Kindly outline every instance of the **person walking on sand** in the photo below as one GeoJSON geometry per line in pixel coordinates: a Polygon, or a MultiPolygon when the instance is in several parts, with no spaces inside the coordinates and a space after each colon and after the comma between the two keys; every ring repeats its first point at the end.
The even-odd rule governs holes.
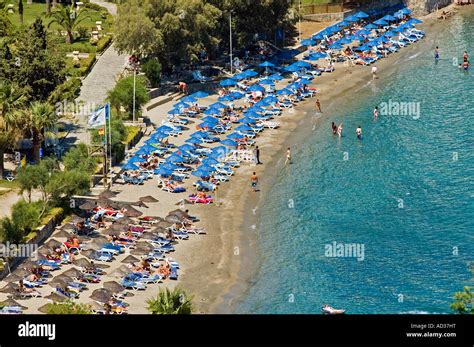
{"type": "Polygon", "coordinates": [[[374,109],[373,113],[374,115],[374,119],[377,120],[378,118],[378,107],[377,105],[374,109]]]}
{"type": "Polygon", "coordinates": [[[255,160],[257,165],[263,164],[260,161],[260,151],[259,146],[256,146],[254,156],[255,154],[255,160]]]}
{"type": "Polygon", "coordinates": [[[319,98],[317,99],[316,100],[315,104],[320,114],[321,112],[322,114],[321,107],[321,106],[319,98]]]}
{"type": "Polygon", "coordinates": [[[361,139],[362,131],[360,124],[356,129],[356,133],[357,137],[359,140],[361,139]]]}
{"type": "Polygon", "coordinates": [[[343,123],[342,123],[338,126],[337,131],[337,133],[340,138],[342,137],[343,123]]]}
{"type": "Polygon", "coordinates": [[[285,166],[288,164],[291,164],[292,163],[291,158],[291,151],[289,146],[287,149],[286,155],[285,166]]]}
{"type": "Polygon", "coordinates": [[[251,177],[251,186],[254,192],[257,192],[258,176],[257,178],[256,172],[253,172],[253,173],[251,177]]]}
{"type": "Polygon", "coordinates": [[[372,68],[372,72],[373,80],[377,79],[376,78],[377,72],[377,69],[378,71],[377,66],[374,65],[372,68]]]}

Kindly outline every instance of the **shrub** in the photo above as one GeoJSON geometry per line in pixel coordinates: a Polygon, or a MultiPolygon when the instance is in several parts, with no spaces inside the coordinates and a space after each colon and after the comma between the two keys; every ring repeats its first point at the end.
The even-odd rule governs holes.
{"type": "Polygon", "coordinates": [[[2,242],[7,242],[18,244],[22,242],[24,236],[23,232],[14,222],[11,218],[7,217],[6,217],[0,220],[0,237],[2,240],[2,242]]]}
{"type": "Polygon", "coordinates": [[[61,102],[65,100],[68,101],[73,101],[79,96],[80,90],[82,86],[82,81],[78,78],[74,77],[61,84],[57,86],[48,99],[48,102],[52,104],[56,104],[61,102]]]}
{"type": "Polygon", "coordinates": [[[107,36],[103,36],[97,43],[97,49],[96,47],[97,53],[101,53],[108,47],[112,40],[112,36],[108,35],[107,36]]]}
{"type": "Polygon", "coordinates": [[[79,143],[77,146],[71,149],[64,155],[63,159],[63,163],[67,171],[75,169],[86,172],[91,174],[94,173],[97,167],[97,162],[95,158],[90,156],[87,146],[83,143],[79,143]]]}
{"type": "Polygon", "coordinates": [[[142,70],[145,74],[148,79],[149,80],[152,87],[159,87],[161,80],[161,75],[162,67],[160,63],[157,58],[152,58],[144,62],[142,66],[142,70]]]}
{"type": "Polygon", "coordinates": [[[70,301],[59,303],[51,303],[47,304],[47,314],[76,314],[74,315],[83,314],[92,314],[91,309],[89,305],[85,304],[77,303],[70,301]]]}
{"type": "MultiPolygon", "coordinates": [[[[112,107],[120,114],[120,108],[123,107],[126,109],[128,117],[130,117],[132,113],[133,107],[133,99],[134,77],[130,76],[122,79],[117,83],[113,90],[109,91],[108,98],[112,107]]],[[[145,76],[136,76],[136,96],[135,100],[136,102],[135,106],[136,114],[139,116],[142,105],[149,101],[148,91],[146,87],[148,81],[145,76]]]]}
{"type": "Polygon", "coordinates": [[[74,51],[78,51],[82,53],[95,53],[96,51],[96,47],[90,45],[88,41],[81,41],[77,42],[72,43],[74,44],[69,45],[68,50],[70,52],[74,51]]]}
{"type": "Polygon", "coordinates": [[[79,39],[84,39],[89,37],[89,30],[85,27],[81,26],[77,28],[78,35],[79,39]]]}
{"type": "Polygon", "coordinates": [[[161,288],[156,298],[150,299],[147,301],[148,305],[148,310],[153,314],[192,314],[192,298],[188,297],[186,293],[182,290],[178,288],[174,288],[172,292],[166,287],[163,291],[161,288]]]}
{"type": "Polygon", "coordinates": [[[41,207],[36,204],[30,204],[24,199],[19,201],[12,206],[12,219],[14,223],[18,228],[22,230],[25,235],[35,228],[39,225],[40,219],[41,207]]]}
{"type": "Polygon", "coordinates": [[[141,130],[141,128],[136,126],[127,126],[125,127],[126,131],[126,136],[124,142],[124,143],[128,145],[129,144],[134,140],[141,130]]]}

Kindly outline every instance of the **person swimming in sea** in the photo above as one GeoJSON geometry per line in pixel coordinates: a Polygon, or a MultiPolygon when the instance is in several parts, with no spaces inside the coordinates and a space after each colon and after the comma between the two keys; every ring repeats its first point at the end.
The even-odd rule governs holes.
{"type": "Polygon", "coordinates": [[[435,51],[435,56],[434,56],[436,61],[440,60],[439,59],[439,48],[440,47],[436,46],[435,51]]]}
{"type": "Polygon", "coordinates": [[[378,118],[378,107],[377,105],[374,109],[373,113],[374,115],[374,119],[377,120],[378,118]]]}
{"type": "Polygon", "coordinates": [[[362,130],[360,125],[359,125],[356,130],[356,134],[358,139],[360,140],[361,138],[362,130]]]}
{"type": "Polygon", "coordinates": [[[343,123],[342,123],[338,126],[337,131],[337,133],[339,137],[342,137],[343,123]]]}
{"type": "Polygon", "coordinates": [[[464,61],[463,66],[464,71],[467,71],[469,68],[469,61],[464,61]]]}
{"type": "Polygon", "coordinates": [[[332,122],[331,127],[333,135],[336,135],[337,133],[337,127],[335,123],[336,122],[332,122]]]}

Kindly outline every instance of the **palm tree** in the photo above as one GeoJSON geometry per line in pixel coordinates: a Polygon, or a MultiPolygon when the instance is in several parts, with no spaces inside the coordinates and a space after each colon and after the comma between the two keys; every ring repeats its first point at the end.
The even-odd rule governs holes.
{"type": "Polygon", "coordinates": [[[17,127],[21,129],[25,129],[30,132],[33,144],[33,160],[38,163],[40,159],[39,151],[45,138],[45,129],[53,128],[53,126],[57,123],[58,117],[54,109],[50,104],[42,102],[33,102],[29,109],[21,110],[15,113],[17,127]]]}
{"type": "Polygon", "coordinates": [[[11,148],[14,144],[15,140],[19,134],[19,129],[15,126],[14,111],[21,108],[25,105],[27,98],[26,94],[17,86],[11,83],[1,83],[0,86],[0,180],[4,174],[4,154],[6,149],[11,148]]]}
{"type": "Polygon", "coordinates": [[[73,33],[80,23],[87,19],[91,19],[82,8],[77,10],[75,7],[75,1],[71,5],[65,6],[61,5],[57,5],[56,10],[49,15],[53,18],[48,25],[49,28],[53,23],[55,23],[62,27],[67,33],[66,40],[68,44],[72,43],[74,38],[73,33]]]}
{"type": "Polygon", "coordinates": [[[163,289],[165,290],[160,290],[156,298],[154,298],[147,300],[148,310],[153,314],[192,314],[192,298],[188,297],[184,291],[178,288],[174,288],[172,292],[167,288],[163,289]]]}

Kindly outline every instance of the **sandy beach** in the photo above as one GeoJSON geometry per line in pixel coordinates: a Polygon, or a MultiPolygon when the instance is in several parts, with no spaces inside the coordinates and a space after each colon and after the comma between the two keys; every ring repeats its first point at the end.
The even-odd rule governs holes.
{"type": "MultiPolygon", "coordinates": [[[[243,162],[228,183],[223,183],[214,195],[216,203],[209,205],[184,205],[191,215],[197,216],[200,220],[196,225],[206,228],[206,234],[191,236],[189,240],[179,242],[171,257],[180,263],[180,280],[149,287],[146,291],[134,293],[127,301],[130,305],[129,313],[136,314],[147,313],[145,300],[156,295],[160,286],[179,286],[192,295],[195,313],[232,313],[233,305],[244,295],[258,268],[259,256],[258,243],[258,229],[259,207],[272,187],[275,173],[282,169],[291,174],[291,167],[283,167],[284,155],[287,147],[297,150],[299,143],[317,127],[321,118],[334,116],[345,98],[356,98],[358,89],[374,87],[378,81],[372,81],[371,66],[347,66],[337,62],[335,71],[315,78],[309,87],[318,89],[318,95],[299,103],[294,109],[286,110],[274,120],[282,123],[278,129],[264,131],[255,141],[261,151],[260,159],[264,165],[257,165],[243,162]],[[250,186],[250,175],[255,171],[259,179],[259,192],[253,192],[250,186]],[[316,98],[321,100],[322,114],[315,112],[316,98]]],[[[157,179],[147,180],[144,185],[136,186],[117,184],[111,189],[119,193],[111,200],[136,202],[142,196],[151,195],[160,201],[148,204],[148,208],[137,208],[146,215],[164,217],[170,211],[179,208],[180,202],[196,189],[191,184],[198,179],[191,177],[184,185],[188,190],[184,193],[174,194],[162,191],[157,185],[157,179]]],[[[437,31],[443,27],[432,13],[424,18],[425,22],[418,27],[426,32],[427,38],[377,62],[379,80],[396,73],[398,63],[417,52],[433,50],[437,31]]],[[[178,98],[148,111],[151,122],[157,127],[165,120],[167,113],[178,98]]],[[[194,130],[196,123],[191,123],[180,137],[170,138],[170,142],[180,147],[194,130]]],[[[31,299],[22,303],[29,308],[25,313],[38,313],[38,308],[47,302],[43,299],[31,299]]],[[[129,255],[128,251],[112,263],[102,281],[118,280],[108,274],[121,265],[121,260],[129,255]]],[[[217,101],[217,94],[199,100],[203,106],[217,101]]],[[[88,284],[89,294],[103,284],[88,284]]],[[[51,287],[45,286],[39,290],[44,295],[51,293],[51,287]]],[[[87,303],[92,300],[85,294],[77,301],[87,303]]],[[[277,88],[287,84],[287,79],[277,84],[277,88]]],[[[136,147],[136,149],[149,137],[145,136],[136,147]]],[[[7,296],[0,294],[0,300],[4,300],[7,296]]],[[[61,272],[71,267],[67,266],[61,272]]]]}

